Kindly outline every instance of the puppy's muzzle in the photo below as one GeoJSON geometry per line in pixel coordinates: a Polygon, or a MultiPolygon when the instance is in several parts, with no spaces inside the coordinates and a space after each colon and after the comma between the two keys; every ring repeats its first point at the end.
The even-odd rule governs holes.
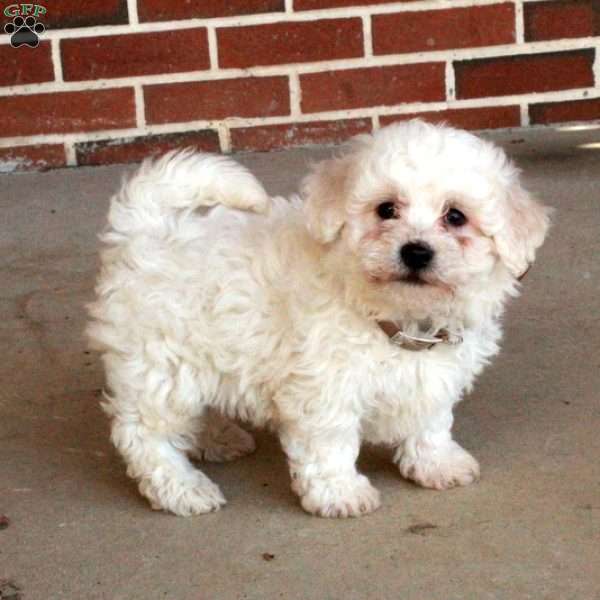
{"type": "Polygon", "coordinates": [[[415,272],[425,269],[431,262],[434,256],[434,251],[429,245],[423,242],[411,242],[402,246],[399,253],[402,263],[412,271],[415,272]]]}

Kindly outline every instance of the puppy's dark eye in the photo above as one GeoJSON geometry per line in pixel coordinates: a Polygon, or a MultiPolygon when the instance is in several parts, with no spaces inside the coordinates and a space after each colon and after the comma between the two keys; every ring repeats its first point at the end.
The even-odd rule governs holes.
{"type": "Polygon", "coordinates": [[[395,206],[393,202],[384,202],[377,206],[376,211],[379,217],[383,220],[392,219],[396,218],[396,211],[395,206]]]}
{"type": "Polygon", "coordinates": [[[467,217],[459,210],[454,208],[450,208],[444,217],[444,221],[449,225],[455,227],[461,227],[467,223],[467,217]]]}

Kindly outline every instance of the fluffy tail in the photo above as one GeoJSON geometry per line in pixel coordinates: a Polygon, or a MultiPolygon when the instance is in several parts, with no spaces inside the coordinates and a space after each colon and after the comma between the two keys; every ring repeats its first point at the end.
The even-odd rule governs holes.
{"type": "Polygon", "coordinates": [[[269,198],[260,182],[241,165],[229,158],[223,156],[200,153],[188,149],[181,151],[171,151],[156,161],[146,160],[132,177],[124,183],[121,189],[112,199],[108,219],[113,231],[118,234],[129,235],[133,233],[153,230],[157,233],[171,231],[174,219],[179,215],[199,207],[209,207],[219,204],[238,209],[265,213],[269,204],[269,198]]]}

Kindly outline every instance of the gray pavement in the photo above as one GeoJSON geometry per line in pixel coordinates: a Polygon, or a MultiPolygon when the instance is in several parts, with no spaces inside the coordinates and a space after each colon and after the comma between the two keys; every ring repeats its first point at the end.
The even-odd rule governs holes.
{"type": "MultiPolygon", "coordinates": [[[[219,513],[186,519],[152,511],[138,493],[108,441],[108,423],[97,402],[103,378],[98,358],[85,350],[83,303],[90,299],[97,263],[96,234],[103,225],[109,197],[128,167],[107,167],[0,176],[0,514],[9,518],[8,526],[0,521],[0,597],[25,600],[88,599],[262,600],[279,599],[326,600],[600,599],[600,148],[573,150],[573,144],[535,132],[525,139],[519,134],[500,136],[511,151],[519,151],[527,185],[557,210],[556,223],[536,265],[525,281],[523,294],[507,311],[504,349],[457,412],[456,436],[482,463],[483,477],[478,485],[446,492],[426,491],[400,479],[384,448],[363,448],[359,465],[383,494],[383,508],[369,517],[347,521],[324,520],[304,515],[291,491],[283,454],[275,437],[260,432],[257,453],[234,463],[206,466],[205,471],[221,486],[230,503],[219,513]]],[[[293,192],[308,163],[330,152],[319,148],[241,157],[275,194],[293,192]]]]}

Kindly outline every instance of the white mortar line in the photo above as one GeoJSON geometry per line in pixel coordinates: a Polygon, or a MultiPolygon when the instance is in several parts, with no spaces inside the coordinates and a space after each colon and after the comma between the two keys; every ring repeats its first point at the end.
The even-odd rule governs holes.
{"type": "Polygon", "coordinates": [[[62,63],[60,53],[60,39],[51,39],[51,55],[54,72],[54,78],[56,82],[63,83],[63,76],[62,63]]]}
{"type": "Polygon", "coordinates": [[[127,4],[129,17],[129,23],[132,25],[139,25],[139,19],[137,5],[137,0],[127,0],[127,4]]]}
{"type": "MultiPolygon", "coordinates": [[[[49,30],[44,33],[45,39],[57,37],[61,39],[147,32],[169,31],[199,27],[220,27],[256,25],[284,22],[313,21],[317,20],[361,17],[370,15],[432,10],[497,4],[500,0],[429,0],[417,3],[411,2],[391,3],[379,5],[333,8],[294,12],[280,12],[213,18],[197,18],[169,21],[162,21],[139,23],[136,9],[134,14],[131,7],[135,7],[135,0],[127,0],[130,11],[130,25],[105,25],[58,30],[49,30]]],[[[8,43],[9,35],[1,35],[0,43],[8,43]]]]}
{"type": "Polygon", "coordinates": [[[525,39],[524,32],[524,19],[523,4],[522,0],[515,0],[515,41],[519,44],[524,43],[525,39]]]}
{"type": "Polygon", "coordinates": [[[378,115],[397,115],[422,112],[435,112],[447,109],[481,108],[489,106],[498,106],[520,105],[524,103],[554,102],[559,101],[600,98],[600,88],[586,88],[565,91],[502,97],[444,102],[416,103],[388,106],[363,107],[358,109],[327,111],[311,114],[291,115],[280,117],[230,118],[221,121],[209,120],[198,120],[179,123],[169,123],[158,125],[148,125],[142,130],[138,128],[117,129],[69,134],[45,134],[30,136],[0,138],[0,147],[23,146],[50,143],[93,141],[118,139],[126,137],[136,137],[142,135],[157,135],[171,133],[184,133],[192,130],[230,128],[288,124],[319,121],[342,120],[357,118],[372,118],[378,115]]]}
{"type": "Polygon", "coordinates": [[[290,105],[291,115],[295,117],[301,114],[301,89],[300,84],[299,77],[297,72],[293,72],[289,74],[290,105]]]}
{"type": "Polygon", "coordinates": [[[371,29],[371,16],[363,16],[362,19],[363,36],[364,52],[365,57],[373,57],[372,27],[371,29]]]}
{"type": "Polygon", "coordinates": [[[452,61],[446,61],[445,70],[445,82],[446,98],[449,102],[456,99],[455,84],[455,76],[454,69],[452,61]]]}
{"type": "Polygon", "coordinates": [[[66,82],[50,82],[35,84],[0,87],[0,96],[17,94],[102,89],[117,87],[128,87],[137,82],[147,85],[169,83],[208,81],[241,77],[286,76],[292,71],[302,74],[359,68],[394,66],[432,62],[447,62],[511,56],[518,54],[534,55],[543,53],[598,48],[598,38],[589,37],[575,40],[560,40],[549,42],[535,42],[518,45],[503,45],[480,48],[374,56],[305,63],[289,63],[278,65],[229,69],[207,70],[116,78],[66,82]]]}
{"type": "Polygon", "coordinates": [[[66,161],[67,166],[77,166],[77,161],[74,141],[70,140],[69,141],[65,141],[64,146],[66,161]]]}
{"type": "Polygon", "coordinates": [[[229,127],[224,122],[220,122],[218,126],[217,133],[218,131],[219,142],[220,148],[222,153],[226,154],[230,154],[232,150],[231,143],[231,136],[229,127]]]}
{"type": "Polygon", "coordinates": [[[597,89],[600,87],[600,43],[596,43],[595,59],[593,67],[594,77],[594,83],[597,89]]]}
{"type": "Polygon", "coordinates": [[[219,67],[218,62],[218,45],[217,40],[216,31],[214,27],[209,27],[207,30],[208,45],[210,64],[210,69],[213,71],[218,70],[219,67]]]}
{"type": "Polygon", "coordinates": [[[528,103],[523,101],[520,105],[520,123],[522,127],[529,126],[530,124],[528,105],[528,103]]]}
{"type": "Polygon", "coordinates": [[[145,107],[143,90],[141,84],[137,83],[134,86],[134,97],[136,113],[136,124],[138,128],[142,129],[146,126],[145,107]]]}

